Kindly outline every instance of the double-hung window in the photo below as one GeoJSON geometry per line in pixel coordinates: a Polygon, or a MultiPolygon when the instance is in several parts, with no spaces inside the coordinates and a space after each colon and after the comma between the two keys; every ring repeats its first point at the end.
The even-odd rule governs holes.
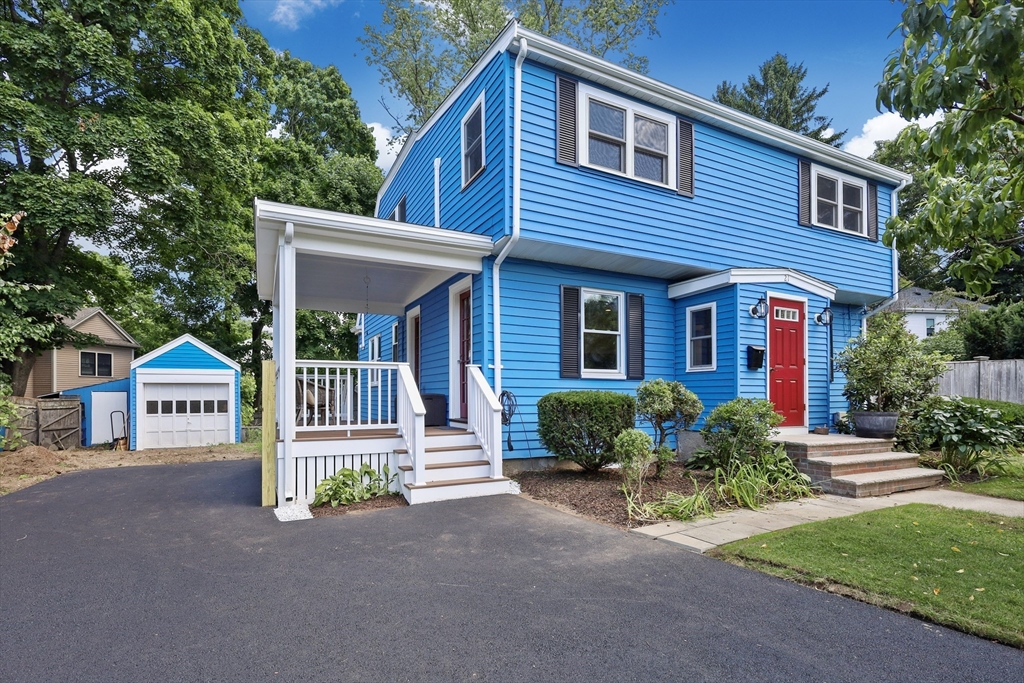
{"type": "Polygon", "coordinates": [[[866,204],[867,186],[866,182],[849,176],[814,166],[813,171],[813,204],[812,217],[815,225],[862,235],[866,234],[866,204]]]}
{"type": "MultiPolygon", "coordinates": [[[[375,335],[370,339],[369,352],[369,362],[379,362],[381,353],[381,339],[380,335],[375,335]]],[[[379,384],[380,378],[380,368],[371,368],[369,371],[369,381],[371,386],[375,386],[379,384]]]]}
{"type": "Polygon", "coordinates": [[[80,376],[87,376],[112,377],[112,354],[84,351],[80,351],[80,376]]]}
{"type": "Polygon", "coordinates": [[[580,86],[581,120],[585,123],[580,128],[582,165],[666,187],[674,187],[675,173],[675,155],[670,154],[670,150],[675,149],[676,128],[675,119],[658,111],[595,89],[580,86]]]}
{"type": "Polygon", "coordinates": [[[583,289],[581,293],[582,311],[581,339],[583,376],[620,376],[624,374],[624,346],[623,331],[625,326],[623,317],[624,313],[623,296],[622,292],[610,292],[598,290],[583,289]]]}
{"type": "Polygon", "coordinates": [[[479,97],[462,120],[462,153],[463,187],[468,186],[483,170],[485,166],[484,113],[485,102],[483,92],[479,97]]]}
{"type": "Polygon", "coordinates": [[[693,306],[686,309],[687,323],[687,371],[712,371],[716,369],[716,303],[693,306]]]}
{"type": "Polygon", "coordinates": [[[934,336],[935,332],[935,318],[926,318],[926,325],[925,334],[929,337],[934,336]]]}

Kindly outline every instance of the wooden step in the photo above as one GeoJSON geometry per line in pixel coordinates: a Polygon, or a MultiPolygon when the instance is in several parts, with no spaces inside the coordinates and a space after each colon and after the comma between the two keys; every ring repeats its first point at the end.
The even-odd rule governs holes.
{"type": "MultiPolygon", "coordinates": [[[[452,446],[428,447],[424,449],[425,453],[433,453],[459,451],[474,450],[481,450],[480,445],[476,444],[472,445],[452,446]]],[[[409,450],[402,448],[404,449],[395,449],[395,454],[407,454],[409,450]]]]}
{"type": "Polygon", "coordinates": [[[842,476],[862,473],[916,468],[918,464],[918,454],[888,451],[882,452],[835,456],[808,456],[806,460],[798,464],[798,468],[816,482],[842,476]]]}
{"type": "Polygon", "coordinates": [[[411,490],[419,490],[461,485],[508,481],[510,480],[505,477],[492,478],[490,477],[478,477],[475,478],[444,480],[428,482],[421,484],[414,484],[406,483],[405,487],[411,490]]]}
{"type": "MultiPolygon", "coordinates": [[[[443,462],[437,463],[429,463],[425,465],[425,470],[434,470],[454,468],[472,467],[477,466],[488,466],[490,463],[486,460],[473,460],[471,461],[443,462]]],[[[400,465],[399,468],[401,471],[408,472],[413,470],[412,465],[400,465]]]]}
{"type": "Polygon", "coordinates": [[[944,473],[939,470],[918,467],[902,469],[851,474],[833,478],[821,483],[821,487],[828,493],[857,497],[880,496],[903,491],[927,488],[937,485],[943,480],[944,473]]]}

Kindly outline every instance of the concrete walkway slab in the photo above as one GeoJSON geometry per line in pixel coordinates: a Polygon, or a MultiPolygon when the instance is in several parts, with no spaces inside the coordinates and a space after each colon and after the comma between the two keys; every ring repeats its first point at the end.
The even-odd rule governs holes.
{"type": "Polygon", "coordinates": [[[887,499],[902,504],[911,502],[932,504],[955,508],[973,510],[1006,516],[1019,517],[1024,517],[1024,501],[1017,501],[974,494],[946,489],[926,489],[894,494],[887,499]]]}

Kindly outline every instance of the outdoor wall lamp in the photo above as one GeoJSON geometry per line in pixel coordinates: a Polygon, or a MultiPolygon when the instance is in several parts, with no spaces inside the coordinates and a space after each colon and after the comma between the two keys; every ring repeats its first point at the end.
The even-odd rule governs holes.
{"type": "Polygon", "coordinates": [[[827,305],[821,312],[815,315],[814,320],[818,325],[829,326],[833,323],[833,313],[827,305]]]}
{"type": "Polygon", "coordinates": [[[768,314],[768,305],[764,296],[761,296],[757,302],[749,308],[749,312],[752,317],[760,319],[766,318],[768,314]]]}

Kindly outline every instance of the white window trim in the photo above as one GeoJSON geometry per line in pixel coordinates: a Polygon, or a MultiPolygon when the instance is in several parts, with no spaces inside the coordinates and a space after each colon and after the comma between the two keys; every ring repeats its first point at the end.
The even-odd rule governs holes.
{"type": "Polygon", "coordinates": [[[79,355],[79,377],[113,377],[113,354],[109,352],[92,351],[84,350],[80,350],[79,355]],[[82,368],[81,359],[83,353],[90,353],[94,355],[94,362],[93,366],[94,370],[93,374],[89,375],[82,374],[81,369],[82,368]],[[99,375],[99,358],[100,354],[110,356],[111,375],[99,375]]]}
{"type": "Polygon", "coordinates": [[[832,230],[847,235],[861,237],[867,239],[868,209],[868,181],[812,163],[811,176],[811,221],[814,226],[832,230]],[[837,226],[832,226],[818,222],[817,217],[818,213],[817,208],[818,198],[817,187],[819,174],[823,174],[837,180],[839,185],[837,189],[837,226]],[[843,217],[843,183],[855,185],[861,188],[862,210],[861,232],[857,233],[846,230],[842,227],[843,217]]]}
{"type": "MultiPolygon", "coordinates": [[[[368,357],[369,362],[380,362],[381,344],[381,335],[377,334],[370,338],[368,357]]],[[[371,368],[369,371],[370,376],[369,378],[370,386],[377,386],[380,381],[380,370],[371,368]]]]}
{"type": "Polygon", "coordinates": [[[461,121],[460,129],[461,133],[460,156],[461,161],[460,166],[462,170],[462,189],[464,189],[485,172],[487,164],[486,153],[486,112],[485,91],[483,91],[469,108],[461,121]],[[480,112],[481,128],[481,167],[472,177],[467,176],[466,155],[466,123],[479,107],[480,112]]]}
{"type": "MultiPolygon", "coordinates": [[[[615,291],[581,287],[580,296],[580,333],[579,342],[581,378],[602,379],[625,379],[625,346],[626,342],[625,317],[625,293],[621,291],[615,291]],[[610,370],[586,369],[585,364],[585,358],[584,335],[587,331],[585,319],[585,304],[587,295],[610,295],[618,297],[618,320],[617,369],[610,370]]],[[[607,331],[596,331],[609,334],[607,331]]]]}
{"type": "MultiPolygon", "coordinates": [[[[414,379],[419,380],[418,376],[419,368],[412,366],[412,359],[415,357],[414,340],[412,333],[414,319],[418,316],[421,316],[421,307],[418,305],[406,312],[405,319],[406,323],[405,328],[406,363],[408,363],[413,374],[414,379]]],[[[421,329],[421,337],[422,335],[422,316],[420,321],[421,329]]]]}
{"type": "Polygon", "coordinates": [[[392,325],[392,355],[391,362],[399,362],[398,357],[399,339],[398,341],[399,331],[399,323],[397,319],[392,325]]]}
{"type": "MultiPolygon", "coordinates": [[[[459,367],[459,335],[460,295],[464,292],[470,292],[470,312],[471,320],[469,332],[470,363],[472,363],[474,353],[473,342],[473,303],[472,276],[467,276],[449,286],[449,309],[448,313],[449,345],[449,418],[453,420],[461,420],[461,379],[459,367]]],[[[421,319],[421,345],[422,343],[422,317],[421,319]]]]}
{"type": "Polygon", "coordinates": [[[678,154],[676,120],[668,114],[581,83],[578,88],[577,106],[578,136],[578,147],[581,166],[661,188],[676,189],[677,160],[678,154]],[[626,131],[625,173],[589,163],[589,103],[591,99],[626,111],[626,131]],[[668,134],[667,147],[667,183],[661,183],[633,175],[634,171],[634,118],[636,114],[666,125],[668,134]]]}
{"type": "Polygon", "coordinates": [[[687,307],[685,311],[686,319],[686,372],[712,372],[717,370],[717,302],[713,302],[695,305],[687,307]],[[693,366],[691,313],[702,310],[711,310],[711,330],[712,364],[705,366],[693,366]]]}

